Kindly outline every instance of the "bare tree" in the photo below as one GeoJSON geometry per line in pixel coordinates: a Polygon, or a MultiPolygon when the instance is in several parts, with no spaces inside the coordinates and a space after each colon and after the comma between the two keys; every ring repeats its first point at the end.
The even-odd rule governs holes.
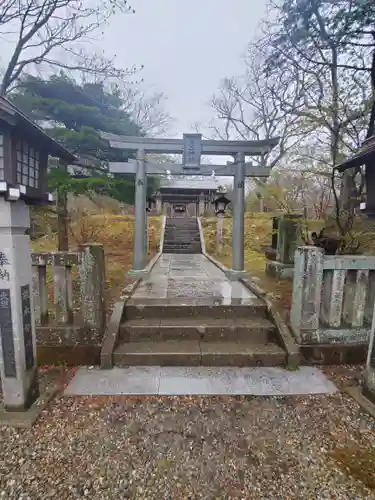
{"type": "Polygon", "coordinates": [[[134,13],[133,9],[129,6],[127,0],[0,0],[0,36],[14,41],[13,51],[6,65],[0,86],[0,94],[4,95],[14,87],[24,71],[30,72],[30,66],[38,67],[42,64],[71,70],[104,75],[115,75],[119,77],[134,72],[134,68],[130,70],[121,70],[116,68],[113,60],[109,60],[102,56],[87,54],[84,49],[79,47],[77,43],[87,42],[100,32],[103,27],[116,12],[129,13],[134,13]]]}
{"type": "MultiPolygon", "coordinates": [[[[303,76],[303,98],[298,106],[289,106],[290,112],[302,117],[307,125],[311,127],[313,132],[309,138],[310,145],[317,144],[327,152],[323,156],[331,170],[347,156],[358,148],[366,136],[367,119],[373,104],[373,96],[370,82],[371,70],[370,57],[375,48],[372,32],[368,27],[375,21],[375,8],[373,2],[365,0],[360,4],[349,0],[304,0],[298,3],[292,0],[270,1],[273,11],[272,21],[265,22],[265,37],[272,48],[271,54],[265,62],[268,73],[292,66],[298,69],[303,76]]],[[[333,174],[331,180],[338,229],[343,236],[350,231],[354,220],[355,209],[359,203],[364,185],[364,178],[361,171],[354,169],[345,173],[339,195],[336,187],[337,181],[333,174]]],[[[287,109],[289,103],[279,101],[282,108],[287,109]]]]}
{"type": "Polygon", "coordinates": [[[124,103],[124,107],[134,121],[142,130],[148,136],[158,136],[166,134],[172,122],[172,118],[166,109],[166,103],[167,99],[165,95],[161,92],[150,93],[139,87],[127,85],[123,88],[121,92],[124,103]]]}
{"type": "Polygon", "coordinates": [[[286,72],[282,74],[266,75],[263,69],[263,60],[266,54],[259,46],[249,45],[245,58],[245,69],[244,74],[237,78],[226,78],[223,82],[217,93],[213,96],[211,104],[216,116],[209,126],[213,134],[225,139],[236,138],[250,140],[270,139],[272,137],[280,137],[278,147],[267,157],[263,157],[258,160],[254,157],[254,161],[264,166],[274,167],[278,165],[284,156],[299,143],[304,134],[300,126],[300,119],[280,107],[278,101],[280,94],[286,101],[288,97],[297,103],[300,90],[298,87],[299,81],[296,75],[292,76],[286,72]],[[296,88],[291,93],[290,82],[291,77],[296,84],[296,88]]]}

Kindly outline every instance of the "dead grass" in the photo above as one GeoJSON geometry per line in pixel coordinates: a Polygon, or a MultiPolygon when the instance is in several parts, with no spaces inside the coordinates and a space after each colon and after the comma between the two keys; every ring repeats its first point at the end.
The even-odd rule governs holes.
{"type": "MultiPolygon", "coordinates": [[[[255,279],[259,286],[272,295],[274,300],[278,303],[279,307],[283,309],[289,310],[291,305],[292,285],[291,281],[279,281],[266,275],[265,271],[266,263],[266,259],[264,249],[271,245],[272,230],[272,214],[247,214],[245,217],[245,233],[244,237],[245,249],[245,268],[251,276],[255,279]]],[[[223,227],[223,252],[218,256],[217,251],[217,218],[207,218],[202,220],[204,231],[206,248],[207,252],[218,260],[227,267],[231,267],[232,259],[232,217],[225,217],[223,227]]]]}
{"type": "MultiPolygon", "coordinates": [[[[71,222],[71,233],[69,237],[69,245],[71,250],[76,250],[80,244],[93,242],[102,244],[104,248],[106,261],[106,300],[109,310],[121,293],[124,287],[134,280],[126,275],[131,268],[133,255],[133,223],[134,217],[130,215],[96,214],[85,213],[71,222]]],[[[161,224],[162,218],[151,215],[148,219],[149,225],[149,261],[156,254],[160,242],[161,224]]],[[[57,237],[54,233],[51,237],[43,237],[32,241],[32,250],[38,252],[51,252],[57,250],[57,237]]]]}
{"type": "Polygon", "coordinates": [[[370,490],[375,490],[375,448],[371,448],[365,449],[354,443],[352,446],[348,447],[335,448],[330,453],[331,458],[336,462],[345,474],[348,474],[365,484],[370,490]]]}

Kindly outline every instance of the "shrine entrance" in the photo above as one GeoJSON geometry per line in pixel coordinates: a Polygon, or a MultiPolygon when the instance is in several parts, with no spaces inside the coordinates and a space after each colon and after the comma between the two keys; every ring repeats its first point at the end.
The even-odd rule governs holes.
{"type": "MultiPolygon", "coordinates": [[[[147,215],[146,208],[147,176],[163,175],[163,181],[180,176],[192,176],[196,179],[202,177],[229,176],[234,177],[233,206],[232,267],[228,272],[228,277],[233,280],[241,278],[244,273],[244,225],[245,203],[245,177],[251,177],[264,178],[270,176],[271,168],[254,166],[250,163],[245,163],[246,156],[263,156],[269,153],[279,142],[278,138],[256,141],[244,141],[202,140],[201,134],[184,134],[183,139],[164,139],[120,136],[107,133],[101,133],[102,138],[108,141],[110,147],[129,152],[136,152],[138,159],[125,162],[111,162],[108,167],[113,175],[134,173],[136,176],[133,266],[132,273],[141,276],[146,274],[147,258],[147,215]],[[165,154],[182,155],[182,163],[153,163],[147,159],[147,154],[165,154]],[[217,165],[201,164],[201,155],[209,155],[232,156],[235,162],[217,165]]],[[[172,199],[172,194],[169,190],[169,199],[172,206],[170,210],[174,210],[173,205],[182,204],[189,208],[187,212],[193,214],[195,204],[196,217],[200,215],[200,210],[207,202],[205,190],[198,190],[194,194],[186,188],[177,199],[172,199]]],[[[160,204],[164,204],[162,195],[158,202],[160,212],[160,204]]],[[[206,181],[199,180],[201,185],[206,181]]]]}
{"type": "Polygon", "coordinates": [[[171,179],[165,178],[161,179],[159,192],[156,195],[156,204],[158,208],[157,213],[167,214],[171,217],[201,217],[207,215],[214,215],[213,202],[219,187],[219,183],[216,178],[201,179],[185,178],[176,177],[171,179]]]}

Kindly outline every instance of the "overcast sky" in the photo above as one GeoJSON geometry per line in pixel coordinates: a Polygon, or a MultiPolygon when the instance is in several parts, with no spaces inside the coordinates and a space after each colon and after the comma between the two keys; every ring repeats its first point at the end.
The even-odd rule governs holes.
{"type": "Polygon", "coordinates": [[[132,5],[136,11],[135,15],[125,17],[120,16],[111,20],[111,24],[100,44],[107,53],[116,54],[118,63],[125,67],[144,64],[142,75],[147,85],[164,92],[168,98],[168,109],[175,120],[170,135],[179,136],[184,132],[190,132],[195,122],[208,122],[212,115],[206,103],[218,87],[222,78],[229,77],[241,72],[242,68],[241,54],[254,36],[259,22],[265,12],[265,0],[130,0],[132,5]]]}

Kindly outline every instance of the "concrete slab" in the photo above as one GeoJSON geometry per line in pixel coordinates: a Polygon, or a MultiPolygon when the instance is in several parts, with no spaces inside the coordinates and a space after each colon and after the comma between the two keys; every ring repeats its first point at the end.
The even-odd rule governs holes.
{"type": "Polygon", "coordinates": [[[336,392],[336,387],[320,370],[315,367],[307,367],[305,366],[296,371],[290,371],[277,367],[270,367],[252,370],[251,372],[243,370],[243,374],[250,392],[255,395],[294,395],[317,394],[331,393],[336,392]]]}
{"type": "Polygon", "coordinates": [[[150,300],[165,299],[172,305],[174,301],[178,302],[183,298],[185,302],[194,301],[194,303],[205,301],[205,303],[217,306],[234,304],[239,305],[252,305],[254,300],[257,300],[256,296],[241,283],[230,281],[221,270],[214,265],[203,254],[163,254],[159,259],[150,273],[141,283],[132,296],[132,303],[147,304],[150,300]]]}
{"type": "Polygon", "coordinates": [[[206,367],[201,366],[193,367],[138,367],[116,368],[107,371],[94,368],[81,367],[67,387],[64,394],[68,396],[93,395],[169,395],[173,396],[186,395],[243,395],[266,396],[299,395],[333,393],[337,391],[336,386],[316,367],[302,367],[294,373],[281,368],[264,368],[206,367]]]}
{"type": "Polygon", "coordinates": [[[247,388],[245,379],[238,370],[230,368],[198,367],[163,367],[161,371],[159,390],[159,395],[238,395],[247,394],[247,388]]]}
{"type": "Polygon", "coordinates": [[[95,368],[80,367],[73,378],[68,385],[64,392],[64,395],[80,395],[84,396],[91,395],[141,395],[158,394],[160,375],[160,367],[137,367],[129,369],[124,369],[115,367],[110,370],[102,370],[95,368]]]}

